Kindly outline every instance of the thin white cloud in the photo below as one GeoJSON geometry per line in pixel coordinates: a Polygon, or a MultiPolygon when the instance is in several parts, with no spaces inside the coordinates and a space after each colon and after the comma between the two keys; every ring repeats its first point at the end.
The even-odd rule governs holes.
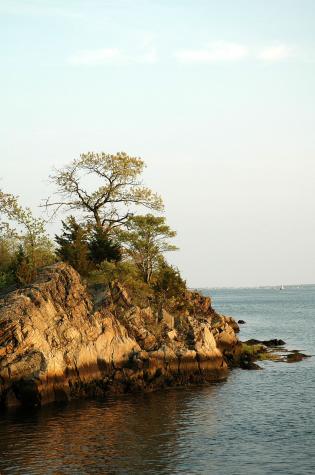
{"type": "Polygon", "coordinates": [[[127,54],[116,48],[102,48],[104,49],[89,50],[85,50],[79,51],[73,55],[68,58],[68,62],[73,65],[80,66],[95,66],[110,63],[117,63],[119,64],[132,63],[153,64],[157,62],[158,58],[156,50],[153,48],[147,51],[136,54],[127,54]]]}
{"type": "Polygon", "coordinates": [[[185,63],[199,63],[220,62],[238,61],[243,59],[248,56],[248,48],[245,46],[237,43],[219,42],[215,42],[210,44],[207,48],[201,49],[189,49],[177,51],[175,55],[178,61],[185,63]]]}
{"type": "Polygon", "coordinates": [[[292,57],[294,52],[292,48],[284,44],[281,44],[273,46],[261,50],[257,57],[261,60],[263,61],[272,62],[276,62],[284,60],[289,58],[292,57]]]}
{"type": "Polygon", "coordinates": [[[138,56],[138,59],[135,58],[138,62],[145,63],[153,64],[157,62],[158,60],[158,58],[156,50],[152,48],[151,50],[146,53],[143,54],[138,56]]]}
{"type": "MultiPolygon", "coordinates": [[[[207,48],[201,49],[186,49],[175,51],[175,57],[179,62],[188,64],[199,63],[236,62],[246,59],[257,60],[267,62],[279,62],[295,56],[296,49],[284,44],[279,44],[258,50],[254,48],[251,49],[243,44],[223,42],[213,42],[207,48]]],[[[152,46],[142,47],[132,53],[116,48],[105,48],[90,50],[82,50],[77,52],[68,58],[68,63],[77,66],[94,66],[108,64],[129,64],[133,63],[144,64],[154,64],[158,62],[158,57],[156,49],[152,46]]]]}
{"type": "Polygon", "coordinates": [[[106,63],[110,61],[119,59],[121,53],[118,49],[114,48],[103,48],[105,49],[89,50],[83,50],[78,52],[69,58],[70,64],[77,65],[98,65],[106,63]]]}

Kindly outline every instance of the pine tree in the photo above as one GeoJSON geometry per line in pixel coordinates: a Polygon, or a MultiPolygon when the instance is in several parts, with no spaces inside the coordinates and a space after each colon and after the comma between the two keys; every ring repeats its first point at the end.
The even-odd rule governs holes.
{"type": "Polygon", "coordinates": [[[88,238],[89,230],[85,227],[78,224],[73,216],[70,216],[66,221],[62,221],[63,231],[61,236],[56,235],[55,240],[58,246],[56,250],[57,255],[64,261],[68,262],[73,267],[82,275],[87,275],[91,268],[91,262],[89,256],[88,238]]]}
{"type": "Polygon", "coordinates": [[[120,245],[111,238],[108,234],[102,227],[96,226],[94,229],[92,236],[88,243],[90,254],[91,259],[95,264],[99,264],[104,261],[115,262],[120,261],[122,257],[120,245]]]}

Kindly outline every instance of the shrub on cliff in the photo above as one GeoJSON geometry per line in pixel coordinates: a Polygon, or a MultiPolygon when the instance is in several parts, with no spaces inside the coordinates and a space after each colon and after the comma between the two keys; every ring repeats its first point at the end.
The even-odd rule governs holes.
{"type": "Polygon", "coordinates": [[[92,226],[88,224],[79,224],[72,215],[67,220],[62,222],[63,228],[62,235],[55,235],[55,240],[58,246],[56,252],[59,258],[67,262],[79,272],[82,276],[86,276],[100,265],[103,261],[112,262],[116,262],[121,260],[121,249],[118,243],[115,242],[103,228],[92,226]]]}
{"type": "Polygon", "coordinates": [[[20,284],[28,284],[36,277],[38,269],[43,266],[50,264],[55,260],[52,244],[46,233],[45,222],[43,219],[35,217],[29,207],[24,208],[20,205],[17,197],[11,194],[5,193],[0,190],[0,238],[3,258],[2,263],[2,285],[13,280],[20,284]]]}
{"type": "Polygon", "coordinates": [[[118,283],[126,290],[134,305],[148,305],[148,299],[153,298],[153,291],[151,287],[144,282],[137,268],[132,261],[111,262],[107,261],[103,261],[97,268],[90,273],[87,279],[89,285],[101,284],[112,289],[118,283]]]}
{"type": "Polygon", "coordinates": [[[101,264],[103,261],[116,262],[120,261],[122,258],[122,253],[120,245],[112,238],[110,237],[109,233],[105,231],[102,227],[96,226],[93,230],[88,242],[89,253],[91,261],[95,264],[101,264]]]}
{"type": "Polygon", "coordinates": [[[4,289],[15,282],[15,277],[12,270],[12,265],[14,258],[15,250],[13,244],[13,240],[12,236],[6,235],[6,231],[3,226],[0,230],[0,290],[4,289]]]}
{"type": "Polygon", "coordinates": [[[88,240],[89,230],[87,226],[80,225],[72,215],[66,221],[62,221],[63,230],[61,236],[55,235],[55,240],[58,246],[56,250],[57,256],[62,260],[67,262],[83,276],[87,275],[92,270],[89,253],[88,240]]]}
{"type": "Polygon", "coordinates": [[[120,232],[120,237],[121,241],[124,246],[127,253],[133,260],[139,271],[144,281],[149,284],[152,279],[153,272],[157,270],[161,256],[166,252],[177,250],[177,247],[169,243],[168,240],[176,236],[176,232],[171,230],[164,217],[159,217],[148,214],[143,216],[140,215],[131,217],[126,224],[128,230],[120,232]]]}
{"type": "Polygon", "coordinates": [[[167,301],[169,305],[175,305],[177,301],[182,301],[187,288],[186,283],[181,276],[179,270],[172,266],[167,263],[162,257],[160,260],[158,269],[154,276],[154,279],[152,287],[153,289],[160,307],[163,307],[167,301]]]}

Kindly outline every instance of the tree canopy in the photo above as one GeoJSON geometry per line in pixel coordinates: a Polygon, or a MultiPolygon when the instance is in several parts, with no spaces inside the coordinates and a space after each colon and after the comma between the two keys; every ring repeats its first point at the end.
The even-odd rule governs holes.
{"type": "Polygon", "coordinates": [[[57,200],[50,198],[46,199],[46,207],[54,209],[54,213],[63,208],[72,211],[76,210],[82,213],[86,219],[105,229],[110,230],[126,222],[132,214],[131,209],[133,205],[140,205],[150,209],[159,211],[163,209],[163,203],[161,197],[142,184],[141,177],[145,164],[141,158],[130,156],[123,152],[115,154],[97,153],[90,152],[81,155],[79,159],[73,161],[63,168],[57,169],[51,177],[52,182],[57,186],[56,196],[57,200]],[[86,181],[87,175],[99,180],[99,186],[91,192],[86,181]]]}
{"type": "MultiPolygon", "coordinates": [[[[45,238],[45,222],[42,218],[35,218],[30,208],[24,208],[19,204],[18,197],[14,195],[6,193],[0,190],[0,215],[5,216],[12,224],[17,225],[24,230],[25,235],[31,247],[35,247],[39,242],[41,240],[45,238]]],[[[10,228],[12,233],[13,231],[10,227],[8,222],[2,222],[1,223],[2,227],[10,228]]]]}
{"type": "Polygon", "coordinates": [[[81,224],[76,221],[75,217],[71,216],[62,222],[62,235],[55,235],[55,240],[57,244],[56,254],[59,258],[71,264],[80,274],[85,276],[96,267],[104,261],[113,262],[117,262],[121,260],[121,250],[120,245],[111,238],[101,227],[81,224]]]}
{"type": "Polygon", "coordinates": [[[61,236],[55,235],[55,240],[58,246],[56,250],[57,255],[60,259],[69,263],[83,276],[87,275],[91,268],[89,256],[88,239],[89,230],[84,226],[78,224],[73,216],[70,216],[66,221],[62,221],[63,231],[61,236]]]}
{"type": "Polygon", "coordinates": [[[177,247],[169,243],[167,240],[176,236],[176,232],[171,230],[164,217],[158,217],[151,214],[141,215],[131,217],[127,224],[127,231],[121,232],[120,236],[121,240],[124,245],[127,252],[133,259],[143,277],[144,281],[149,283],[151,279],[154,270],[157,266],[161,255],[166,252],[177,250],[177,247]]]}
{"type": "Polygon", "coordinates": [[[21,283],[28,283],[34,279],[38,267],[51,263],[54,259],[53,248],[50,240],[46,233],[45,222],[43,219],[35,217],[29,207],[23,208],[19,203],[18,197],[0,190],[0,233],[2,252],[6,249],[6,261],[10,260],[10,271],[13,270],[17,280],[21,283]]]}
{"type": "Polygon", "coordinates": [[[60,259],[69,263],[90,283],[118,281],[120,280],[142,299],[156,295],[161,303],[162,296],[177,293],[183,283],[177,270],[168,265],[165,259],[165,253],[178,249],[169,241],[177,234],[166,223],[165,217],[150,213],[143,215],[136,214],[136,205],[155,211],[163,211],[163,203],[161,197],[142,184],[141,177],[145,165],[141,158],[130,156],[125,153],[110,154],[89,152],[60,169],[56,169],[51,178],[57,189],[55,195],[56,200],[48,197],[45,206],[53,211],[53,216],[61,209],[72,211],[63,222],[60,234],[55,235],[55,247],[46,232],[47,221],[34,215],[30,208],[21,205],[17,196],[0,190],[0,289],[32,282],[36,277],[39,268],[60,259]]]}

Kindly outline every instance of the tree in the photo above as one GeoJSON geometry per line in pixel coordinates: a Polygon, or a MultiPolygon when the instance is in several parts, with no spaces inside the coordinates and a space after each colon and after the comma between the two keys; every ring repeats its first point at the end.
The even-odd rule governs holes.
{"type": "MultiPolygon", "coordinates": [[[[25,246],[28,246],[31,250],[32,253],[37,246],[46,245],[48,240],[45,229],[46,222],[43,219],[34,217],[34,216],[30,208],[23,208],[18,201],[18,197],[14,196],[15,195],[5,193],[0,190],[0,213],[9,219],[9,221],[14,223],[21,227],[25,234],[19,235],[20,239],[24,241],[25,246]]],[[[2,227],[10,228],[9,224],[6,222],[1,222],[2,227]]],[[[18,235],[14,229],[10,231],[14,233],[18,236],[18,235]]]]}
{"type": "Polygon", "coordinates": [[[16,276],[19,282],[23,284],[31,282],[35,278],[38,267],[52,263],[54,259],[53,248],[51,242],[46,234],[44,219],[34,217],[30,208],[24,208],[20,205],[16,196],[4,192],[0,189],[0,214],[8,219],[10,222],[1,221],[0,228],[5,229],[7,233],[11,233],[12,239],[18,241],[23,250],[24,261],[20,263],[20,268],[15,270],[16,276]],[[12,229],[9,223],[17,224],[18,229],[12,229]]]}
{"type": "Polygon", "coordinates": [[[102,227],[96,226],[93,231],[88,243],[89,250],[91,259],[95,264],[99,264],[104,261],[117,262],[121,260],[122,256],[121,249],[120,245],[111,238],[110,238],[108,234],[102,227]]]}
{"type": "Polygon", "coordinates": [[[134,216],[130,218],[127,224],[127,231],[121,231],[120,238],[125,247],[126,251],[133,259],[143,278],[144,282],[150,283],[153,271],[157,268],[161,255],[165,252],[177,250],[176,246],[169,244],[168,239],[175,237],[176,232],[171,230],[165,221],[165,217],[157,217],[150,214],[142,216],[134,216]]]}
{"type": "Polygon", "coordinates": [[[56,250],[57,255],[64,261],[68,262],[73,267],[82,275],[87,275],[91,269],[90,254],[88,243],[89,230],[88,227],[78,224],[73,216],[70,216],[66,221],[62,221],[63,231],[61,236],[55,235],[55,240],[58,246],[56,250]]]}
{"type": "Polygon", "coordinates": [[[178,297],[182,296],[186,289],[186,282],[182,278],[179,271],[175,268],[167,263],[164,259],[160,259],[158,269],[155,276],[155,281],[153,287],[155,291],[160,297],[161,302],[162,306],[165,301],[174,297],[178,297]]]}
{"type": "Polygon", "coordinates": [[[5,288],[14,283],[15,279],[13,268],[14,261],[18,246],[15,234],[10,228],[7,224],[3,223],[0,226],[0,289],[5,288]]]}
{"type": "Polygon", "coordinates": [[[82,275],[87,275],[104,261],[113,262],[117,262],[121,260],[121,249],[119,244],[109,237],[107,233],[100,227],[92,227],[89,225],[80,225],[72,215],[66,221],[62,221],[63,230],[61,236],[55,235],[55,240],[58,246],[56,252],[59,258],[69,263],[82,275]]]}
{"type": "Polygon", "coordinates": [[[11,229],[8,223],[0,223],[0,270],[7,270],[11,266],[12,260],[18,248],[18,241],[16,233],[13,229],[11,229]]]}
{"type": "Polygon", "coordinates": [[[55,213],[60,209],[65,208],[69,210],[83,212],[85,218],[108,231],[126,222],[131,215],[131,206],[140,205],[153,210],[163,210],[163,204],[162,199],[148,188],[142,185],[140,178],[144,168],[144,163],[142,159],[130,156],[122,152],[114,155],[103,153],[96,153],[91,152],[81,155],[79,159],[73,161],[62,169],[57,169],[51,177],[52,182],[57,186],[57,194],[59,198],[56,202],[48,198],[45,207],[51,207],[55,213]],[[100,184],[96,190],[90,191],[85,179],[87,175],[98,180],[100,184]]]}

